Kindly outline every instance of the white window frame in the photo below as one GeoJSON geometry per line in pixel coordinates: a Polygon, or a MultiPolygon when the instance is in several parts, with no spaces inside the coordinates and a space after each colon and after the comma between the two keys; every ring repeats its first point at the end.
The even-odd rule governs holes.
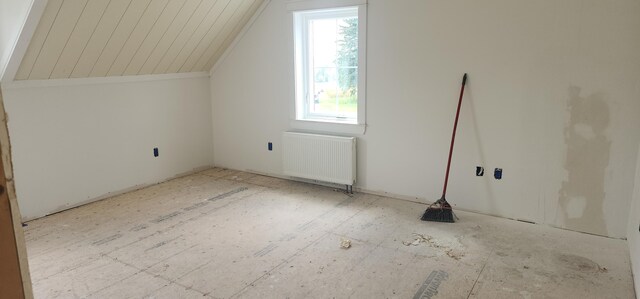
{"type": "Polygon", "coordinates": [[[327,132],[364,134],[366,126],[366,33],[367,25],[366,21],[367,11],[366,0],[305,0],[301,1],[292,1],[287,4],[288,8],[293,14],[292,20],[294,53],[294,75],[295,89],[291,109],[291,128],[298,129],[327,132]],[[303,13],[310,13],[316,16],[325,13],[334,15],[344,8],[357,8],[358,14],[358,78],[357,119],[341,119],[334,116],[328,117],[317,114],[308,114],[308,108],[305,99],[309,89],[308,83],[303,74],[308,71],[307,65],[302,61],[306,60],[307,46],[306,36],[303,32],[309,19],[316,19],[303,13]]]}

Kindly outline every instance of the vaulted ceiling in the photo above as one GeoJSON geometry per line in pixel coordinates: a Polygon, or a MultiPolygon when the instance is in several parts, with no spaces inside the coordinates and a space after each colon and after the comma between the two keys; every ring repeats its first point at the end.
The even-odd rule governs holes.
{"type": "Polygon", "coordinates": [[[256,11],[264,0],[49,0],[16,75],[16,80],[27,80],[157,74],[209,71],[256,11]]]}

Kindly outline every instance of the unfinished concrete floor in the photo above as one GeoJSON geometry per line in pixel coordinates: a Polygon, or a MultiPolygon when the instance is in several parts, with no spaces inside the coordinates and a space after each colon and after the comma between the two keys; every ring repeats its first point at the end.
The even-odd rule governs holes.
{"type": "Polygon", "coordinates": [[[29,222],[25,230],[35,298],[350,298],[496,298],[634,298],[626,241],[605,238],[471,213],[457,212],[460,220],[455,224],[423,222],[418,219],[426,206],[420,204],[365,194],[346,195],[330,188],[215,168],[29,222]],[[343,250],[340,246],[342,239],[351,240],[351,248],[343,250]]]}

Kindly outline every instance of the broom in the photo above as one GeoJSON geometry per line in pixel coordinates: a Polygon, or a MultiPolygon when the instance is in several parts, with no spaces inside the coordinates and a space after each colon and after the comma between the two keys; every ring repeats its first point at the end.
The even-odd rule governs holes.
{"type": "Polygon", "coordinates": [[[454,214],[451,206],[446,199],[446,193],[449,174],[455,138],[459,115],[467,77],[466,72],[463,77],[457,110],[453,130],[447,166],[443,190],[442,197],[429,206],[420,219],[424,221],[449,222],[454,222],[454,214]]]}

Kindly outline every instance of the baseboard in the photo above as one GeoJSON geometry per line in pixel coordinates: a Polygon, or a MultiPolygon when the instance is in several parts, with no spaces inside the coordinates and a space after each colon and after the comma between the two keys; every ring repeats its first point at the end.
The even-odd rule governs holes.
{"type": "Polygon", "coordinates": [[[138,190],[151,186],[163,183],[172,180],[193,174],[212,168],[214,166],[209,165],[205,166],[201,166],[185,172],[179,173],[161,180],[155,182],[135,185],[130,187],[106,193],[106,194],[83,201],[77,203],[72,205],[66,206],[62,208],[51,211],[51,212],[41,216],[31,217],[22,217],[22,221],[23,223],[27,222],[73,209],[95,202],[138,190]]]}
{"type": "MultiPolygon", "coordinates": [[[[372,190],[355,186],[352,188],[356,192],[402,200],[420,204],[425,204],[425,208],[430,204],[436,201],[432,200],[426,198],[411,196],[376,190],[372,190]]],[[[620,238],[594,234],[572,230],[550,224],[536,222],[529,219],[524,219],[508,217],[501,215],[470,209],[453,206],[456,210],[473,213],[489,216],[521,222],[530,224],[539,225],[585,234],[614,239],[623,239],[625,238],[620,238]]],[[[235,169],[222,166],[214,166],[217,167],[247,172],[260,175],[283,179],[319,185],[334,188],[344,188],[344,185],[340,185],[313,180],[304,179],[269,173],[249,169],[243,170],[235,169]]]]}

